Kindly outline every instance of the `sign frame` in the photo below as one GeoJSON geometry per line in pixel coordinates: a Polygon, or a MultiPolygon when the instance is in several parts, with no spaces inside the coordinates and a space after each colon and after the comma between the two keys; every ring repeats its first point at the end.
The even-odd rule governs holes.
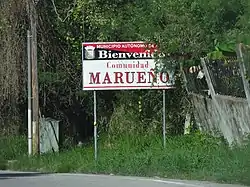
{"type": "Polygon", "coordinates": [[[154,51],[158,50],[156,44],[148,44],[144,42],[140,41],[134,41],[132,42],[86,42],[82,43],[82,89],[87,91],[88,90],[126,90],[149,89],[170,89],[174,88],[175,82],[174,75],[174,71],[163,72],[155,73],[154,70],[156,68],[156,64],[155,59],[157,58],[152,57],[154,51]],[[98,54],[99,51],[99,56],[105,55],[109,58],[95,59],[98,54]],[[147,50],[143,46],[150,46],[147,50]],[[119,56],[118,58],[111,58],[116,55],[119,56]],[[89,53],[86,52],[85,48],[88,48],[89,53]],[[97,87],[95,81],[97,81],[99,85],[97,87]],[[125,56],[126,55],[130,56],[127,59],[125,56]],[[157,81],[152,81],[156,77],[157,81]],[[133,82],[127,82],[131,80],[132,77],[133,82]],[[136,47],[126,47],[129,46],[134,46],[136,47]],[[120,83],[115,81],[120,80],[120,83]],[[89,58],[88,60],[86,57],[87,55],[89,58]],[[93,71],[94,68],[98,69],[93,71]],[[105,48],[101,46],[107,46],[105,48]],[[131,58],[137,56],[136,58],[131,58]],[[121,59],[120,57],[125,57],[121,59]]]}

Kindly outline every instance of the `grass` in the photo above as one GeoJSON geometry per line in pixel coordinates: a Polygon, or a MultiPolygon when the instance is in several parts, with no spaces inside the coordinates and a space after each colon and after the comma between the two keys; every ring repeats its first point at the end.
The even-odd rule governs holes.
{"type": "Polygon", "coordinates": [[[25,137],[20,136],[18,137],[0,137],[0,169],[7,169],[7,165],[8,161],[14,160],[21,157],[25,156],[27,148],[26,144],[26,140],[25,137]]]}
{"type": "Polygon", "coordinates": [[[23,137],[7,138],[0,142],[0,160],[18,159],[16,163],[7,166],[7,169],[49,172],[77,172],[90,173],[128,175],[145,176],[155,176],[169,178],[182,179],[203,180],[250,185],[250,179],[249,175],[250,171],[250,144],[240,148],[235,148],[231,149],[216,139],[202,135],[187,135],[189,136],[172,137],[167,139],[167,146],[164,150],[162,147],[162,138],[155,136],[142,136],[138,137],[124,136],[109,142],[106,138],[102,138],[99,142],[98,162],[94,162],[94,153],[92,144],[59,153],[52,153],[36,157],[27,158],[24,151],[26,146],[26,141],[23,137]]]}

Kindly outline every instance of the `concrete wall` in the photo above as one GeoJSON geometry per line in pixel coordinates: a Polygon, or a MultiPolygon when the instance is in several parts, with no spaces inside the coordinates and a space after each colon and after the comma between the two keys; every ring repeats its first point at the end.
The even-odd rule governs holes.
{"type": "Polygon", "coordinates": [[[41,153],[58,152],[59,150],[59,121],[49,118],[41,118],[40,123],[40,151],[41,153]]]}
{"type": "Polygon", "coordinates": [[[237,98],[229,96],[220,95],[216,95],[216,101],[213,101],[211,98],[197,94],[190,94],[194,109],[194,113],[197,123],[200,127],[202,131],[210,132],[214,135],[218,135],[218,132],[222,134],[227,141],[231,144],[236,141],[240,144],[245,135],[250,133],[250,111],[248,107],[247,100],[243,98],[237,98]],[[217,101],[218,105],[215,104],[217,101]]]}

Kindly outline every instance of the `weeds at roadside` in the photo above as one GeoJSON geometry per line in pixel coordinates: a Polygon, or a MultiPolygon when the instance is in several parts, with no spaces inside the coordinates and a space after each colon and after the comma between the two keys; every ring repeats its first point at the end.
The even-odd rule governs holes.
{"type": "Polygon", "coordinates": [[[1,158],[10,159],[17,159],[16,163],[8,166],[8,169],[51,172],[81,172],[86,173],[113,174],[126,175],[149,176],[157,176],[161,177],[182,179],[205,180],[232,183],[239,183],[249,185],[250,183],[249,175],[250,171],[250,143],[241,148],[235,148],[231,149],[218,139],[200,134],[188,135],[168,138],[166,148],[162,148],[162,138],[158,136],[142,136],[138,137],[125,136],[112,139],[113,142],[108,141],[106,137],[99,142],[98,159],[96,164],[94,160],[94,152],[92,146],[77,148],[59,153],[52,153],[27,159],[25,155],[24,148],[26,141],[22,140],[10,140],[1,145],[1,158]],[[21,151],[15,143],[22,142],[22,149],[21,151]],[[2,147],[8,143],[8,147],[2,147]]]}

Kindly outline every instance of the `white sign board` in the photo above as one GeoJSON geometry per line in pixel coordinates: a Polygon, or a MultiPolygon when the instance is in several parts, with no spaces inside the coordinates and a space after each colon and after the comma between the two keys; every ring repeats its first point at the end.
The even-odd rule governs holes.
{"type": "Polygon", "coordinates": [[[155,72],[156,64],[154,56],[156,48],[155,44],[146,44],[142,42],[99,42],[95,43],[83,43],[82,46],[83,80],[83,90],[118,90],[141,89],[168,89],[173,88],[174,84],[174,72],[169,71],[158,73],[155,72]]]}

